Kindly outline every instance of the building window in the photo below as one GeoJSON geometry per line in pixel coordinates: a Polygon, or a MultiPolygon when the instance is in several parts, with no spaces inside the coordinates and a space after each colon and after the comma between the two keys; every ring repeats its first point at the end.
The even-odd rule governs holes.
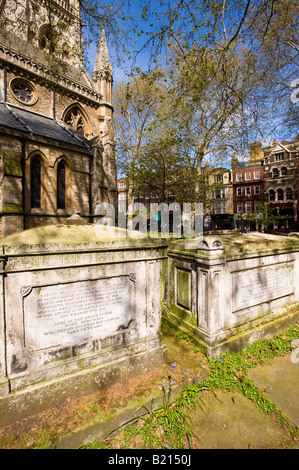
{"type": "Polygon", "coordinates": [[[269,192],[269,201],[275,201],[275,191],[272,189],[270,189],[269,192]]]}
{"type": "Polygon", "coordinates": [[[287,167],[283,166],[282,168],[281,166],[281,176],[286,176],[287,174],[287,167]]]}
{"type": "Polygon", "coordinates": [[[260,186],[255,186],[254,189],[254,194],[256,195],[260,195],[260,186]]]}
{"type": "Polygon", "coordinates": [[[260,171],[255,171],[254,174],[254,179],[260,179],[260,171]]]}
{"type": "Polygon", "coordinates": [[[293,193],[292,188],[287,188],[286,191],[286,199],[288,200],[292,200],[293,198],[293,193]]]}
{"type": "Polygon", "coordinates": [[[239,187],[237,189],[237,196],[242,196],[242,189],[243,188],[239,187]]]}
{"type": "Polygon", "coordinates": [[[242,182],[242,173],[237,173],[236,176],[236,181],[240,182],[241,180],[242,182]]]}
{"type": "Polygon", "coordinates": [[[284,153],[277,153],[279,154],[275,154],[274,157],[274,161],[280,161],[284,160],[284,153]]]}
{"type": "Polygon", "coordinates": [[[57,167],[57,209],[65,209],[66,207],[66,201],[65,203],[66,197],[66,171],[65,166],[63,162],[60,162],[57,167]]]}
{"type": "Polygon", "coordinates": [[[261,206],[260,202],[255,202],[254,205],[254,211],[256,212],[260,212],[261,208],[261,206]]]}
{"type": "Polygon", "coordinates": [[[238,213],[242,213],[243,208],[242,203],[237,203],[237,211],[238,213]]]}
{"type": "Polygon", "coordinates": [[[246,187],[245,190],[245,194],[246,196],[250,196],[251,194],[251,187],[246,187]]]}
{"type": "Polygon", "coordinates": [[[215,175],[214,179],[215,183],[219,182],[223,182],[223,174],[218,174],[220,175],[215,175]]]}
{"type": "Polygon", "coordinates": [[[225,188],[221,188],[223,189],[219,189],[213,190],[213,198],[216,199],[224,199],[226,197],[225,194],[225,188]]]}
{"type": "Polygon", "coordinates": [[[284,194],[282,189],[278,189],[277,192],[277,197],[278,201],[282,201],[284,198],[284,194]]]}
{"type": "Polygon", "coordinates": [[[218,202],[213,205],[215,215],[216,214],[225,214],[226,212],[226,206],[225,202],[218,202]]]}
{"type": "Polygon", "coordinates": [[[251,173],[250,172],[246,172],[245,175],[245,180],[247,181],[251,180],[251,173]]]}
{"type": "Polygon", "coordinates": [[[249,213],[250,211],[251,213],[251,203],[245,203],[245,212],[249,213]]]}
{"type": "Polygon", "coordinates": [[[34,157],[31,163],[31,178],[30,182],[31,192],[31,208],[41,208],[41,163],[39,157],[34,157]]]}
{"type": "Polygon", "coordinates": [[[279,177],[279,172],[278,168],[274,167],[272,170],[272,177],[275,178],[279,177]]]}

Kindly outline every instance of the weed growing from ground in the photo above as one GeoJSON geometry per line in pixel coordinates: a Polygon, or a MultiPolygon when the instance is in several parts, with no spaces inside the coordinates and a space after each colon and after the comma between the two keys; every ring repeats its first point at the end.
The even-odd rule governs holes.
{"type": "MultiPolygon", "coordinates": [[[[222,354],[209,360],[210,368],[210,376],[200,383],[195,376],[192,385],[185,386],[177,399],[172,403],[172,390],[174,383],[170,374],[164,382],[162,387],[163,395],[163,404],[149,410],[145,408],[145,413],[141,416],[134,418],[115,433],[114,437],[105,441],[96,440],[82,447],[87,448],[150,448],[154,449],[161,448],[192,448],[196,437],[192,430],[192,422],[191,413],[198,407],[204,410],[204,397],[203,392],[221,389],[225,391],[238,391],[266,413],[273,414],[277,422],[287,427],[295,439],[299,437],[299,428],[291,426],[290,422],[270,399],[248,375],[248,369],[260,364],[265,363],[274,357],[286,355],[292,351],[292,343],[299,338],[299,324],[294,324],[281,335],[276,335],[269,339],[256,341],[240,353],[233,352],[222,354]]],[[[176,332],[176,336],[181,340],[194,345],[194,341],[185,333],[176,332]]],[[[174,361],[169,368],[173,371],[177,369],[177,365],[174,361]]],[[[183,371],[183,377],[187,375],[189,371],[183,371]]],[[[155,400],[152,396],[152,406],[155,400]]]]}

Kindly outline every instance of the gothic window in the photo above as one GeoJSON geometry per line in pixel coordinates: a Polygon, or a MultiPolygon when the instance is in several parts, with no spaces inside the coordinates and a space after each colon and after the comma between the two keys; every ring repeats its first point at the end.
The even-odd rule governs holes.
{"type": "Polygon", "coordinates": [[[65,166],[63,162],[60,162],[57,167],[57,209],[65,209],[66,207],[66,170],[65,166]]]}
{"type": "Polygon", "coordinates": [[[73,108],[66,114],[65,118],[65,122],[76,132],[80,135],[84,136],[84,122],[83,117],[80,111],[76,106],[75,108],[73,108]]]}
{"type": "Polygon", "coordinates": [[[28,26],[28,42],[35,44],[36,43],[37,35],[37,31],[36,24],[34,22],[30,22],[28,26]]]}
{"type": "Polygon", "coordinates": [[[272,170],[272,177],[274,178],[279,177],[279,172],[278,168],[274,167],[272,170]]]}
{"type": "Polygon", "coordinates": [[[44,50],[52,54],[53,53],[55,52],[55,43],[54,38],[55,40],[55,34],[53,28],[52,29],[50,25],[45,25],[40,28],[39,35],[39,45],[40,49],[44,50]]]}
{"type": "Polygon", "coordinates": [[[30,183],[31,191],[31,208],[41,208],[41,163],[39,157],[34,157],[31,163],[31,185],[30,183]]]}
{"type": "Polygon", "coordinates": [[[287,167],[283,166],[282,168],[281,166],[281,176],[286,176],[287,174],[287,167]]]}
{"type": "Polygon", "coordinates": [[[34,105],[37,100],[37,95],[34,87],[31,83],[24,79],[18,78],[11,80],[10,87],[10,89],[12,93],[17,100],[23,104],[32,105],[33,103],[34,105]]]}

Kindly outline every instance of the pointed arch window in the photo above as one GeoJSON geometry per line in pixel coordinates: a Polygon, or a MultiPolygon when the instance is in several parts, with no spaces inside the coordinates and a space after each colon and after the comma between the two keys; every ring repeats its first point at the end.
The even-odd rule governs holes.
{"type": "Polygon", "coordinates": [[[66,207],[66,169],[65,165],[62,161],[58,164],[57,169],[57,209],[65,209],[66,207]]]}
{"type": "Polygon", "coordinates": [[[83,117],[78,107],[75,107],[68,111],[68,112],[65,117],[65,122],[76,132],[80,135],[84,136],[85,130],[85,125],[83,117]]]}
{"type": "Polygon", "coordinates": [[[51,25],[47,24],[41,27],[39,31],[39,48],[48,52],[51,54],[55,52],[56,47],[55,42],[57,34],[55,32],[51,25]]]}
{"type": "Polygon", "coordinates": [[[31,208],[41,208],[41,162],[38,156],[34,157],[31,163],[31,176],[30,184],[31,190],[31,208]]]}

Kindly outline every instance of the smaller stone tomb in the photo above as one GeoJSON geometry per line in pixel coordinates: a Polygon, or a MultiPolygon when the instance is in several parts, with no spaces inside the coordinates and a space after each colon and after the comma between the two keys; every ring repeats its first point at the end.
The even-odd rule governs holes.
{"type": "Polygon", "coordinates": [[[205,235],[196,249],[190,249],[184,240],[173,240],[168,247],[169,264],[168,295],[165,313],[169,320],[173,321],[184,327],[198,339],[204,350],[213,355],[223,351],[240,348],[259,337],[263,337],[267,332],[277,328],[299,317],[299,242],[297,237],[284,237],[257,233],[205,235]]]}
{"type": "Polygon", "coordinates": [[[22,289],[23,300],[24,334],[25,346],[38,350],[48,348],[69,346],[82,342],[105,338],[128,328],[134,317],[134,283],[127,275],[108,279],[100,279],[47,286],[31,287],[22,289]]]}

